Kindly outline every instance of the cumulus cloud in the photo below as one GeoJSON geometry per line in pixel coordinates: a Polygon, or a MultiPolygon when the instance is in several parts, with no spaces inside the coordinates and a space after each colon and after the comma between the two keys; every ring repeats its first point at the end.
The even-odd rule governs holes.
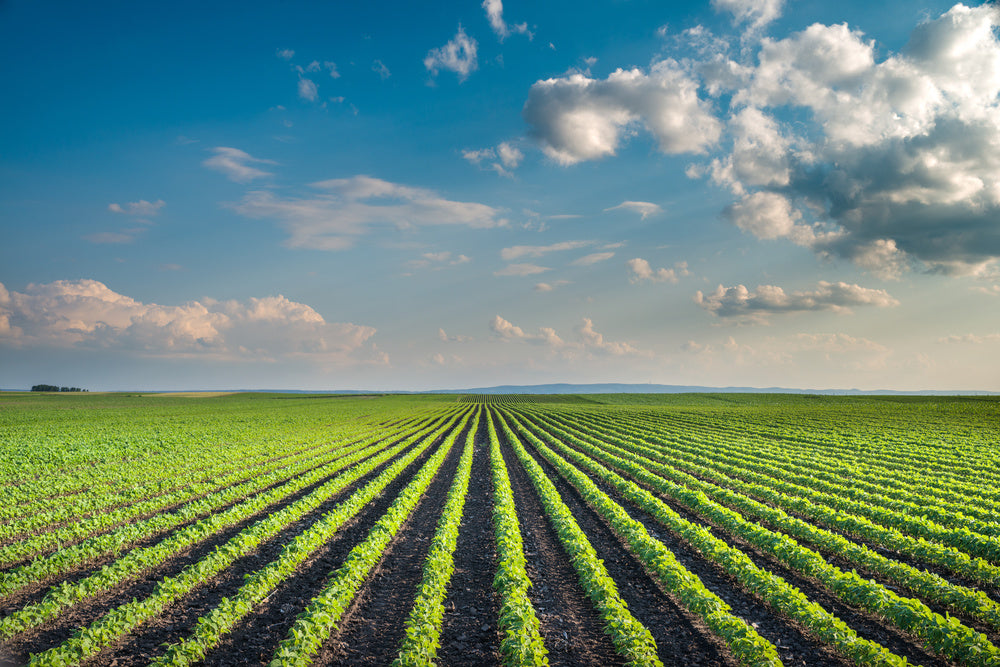
{"type": "Polygon", "coordinates": [[[165,207],[165,202],[162,200],[151,202],[144,200],[140,200],[136,202],[128,202],[123,206],[117,203],[113,203],[109,204],[108,209],[113,212],[132,216],[143,217],[152,217],[158,214],[161,208],[165,207]]]}
{"type": "Polygon", "coordinates": [[[494,276],[516,276],[520,277],[539,274],[551,270],[550,268],[528,263],[514,263],[494,272],[494,276]]]}
{"type": "Polygon", "coordinates": [[[28,285],[24,292],[10,292],[0,284],[0,344],[15,347],[112,348],[118,351],[150,356],[200,356],[223,359],[249,358],[267,360],[306,355],[333,361],[362,360],[372,349],[367,343],[376,332],[373,327],[344,323],[329,323],[310,306],[292,301],[280,295],[237,301],[220,301],[205,299],[175,306],[141,302],[112,290],[94,279],[28,285]]]}
{"type": "Polygon", "coordinates": [[[216,147],[210,150],[215,154],[210,158],[206,159],[202,164],[209,168],[223,173],[226,177],[235,182],[244,183],[273,174],[267,172],[250,165],[259,164],[266,164],[273,165],[277,163],[266,159],[256,158],[241,150],[229,147],[216,147]]]}
{"type": "Polygon", "coordinates": [[[644,281],[677,283],[680,277],[685,277],[690,275],[688,268],[687,262],[679,262],[675,264],[673,268],[667,269],[662,267],[654,271],[647,260],[640,258],[634,258],[626,261],[626,266],[631,274],[629,279],[631,283],[636,283],[644,281]]]}
{"type": "Polygon", "coordinates": [[[503,17],[503,9],[502,0],[484,0],[482,6],[486,13],[491,27],[498,37],[502,41],[512,33],[521,34],[527,34],[531,38],[532,36],[527,27],[526,23],[511,25],[507,24],[503,17]]]}
{"type": "MultiPolygon", "coordinates": [[[[728,71],[731,77],[715,76],[708,90],[733,92],[728,134],[733,143],[728,154],[713,161],[707,173],[744,199],[728,211],[730,219],[744,230],[761,238],[787,238],[824,256],[843,257],[878,275],[891,278],[912,267],[949,275],[982,275],[994,270],[1000,257],[1000,28],[1000,9],[993,2],[974,7],[957,4],[941,16],[917,25],[903,50],[878,61],[874,42],[846,25],[813,25],[786,38],[762,40],[755,65],[737,65],[718,52],[696,69],[708,80],[708,73],[728,71]]],[[[733,0],[715,7],[766,5],[733,0]]]]}
{"type": "Polygon", "coordinates": [[[747,23],[753,29],[759,29],[780,17],[783,9],[784,0],[712,0],[711,5],[718,12],[727,12],[733,15],[733,23],[738,24],[747,23]]]}
{"type": "Polygon", "coordinates": [[[339,250],[351,247],[357,238],[375,225],[386,224],[403,229],[433,225],[462,225],[481,228],[498,226],[507,223],[498,209],[479,203],[448,200],[433,191],[399,184],[363,175],[348,178],[327,180],[311,184],[319,193],[309,198],[282,197],[270,191],[254,191],[247,194],[241,202],[232,206],[238,212],[249,217],[277,220],[290,235],[286,243],[291,247],[327,250],[339,250]]]}
{"type": "Polygon", "coordinates": [[[476,40],[467,36],[460,24],[457,33],[454,38],[441,47],[430,50],[423,61],[426,68],[435,76],[439,70],[446,70],[454,72],[458,75],[459,81],[464,81],[470,74],[478,68],[477,55],[477,44],[476,40]]]}
{"type": "Polygon", "coordinates": [[[582,340],[584,347],[591,350],[595,350],[618,356],[629,354],[640,354],[639,350],[627,342],[615,342],[606,340],[602,334],[594,330],[591,318],[583,318],[582,323],[578,328],[577,331],[582,340]]]}
{"type": "Polygon", "coordinates": [[[656,204],[648,202],[634,201],[627,200],[618,205],[604,209],[605,212],[620,210],[627,210],[638,214],[644,220],[651,216],[662,213],[662,208],[656,204]]]}
{"type": "Polygon", "coordinates": [[[609,259],[613,257],[616,253],[608,251],[609,252],[604,252],[592,253],[576,259],[571,262],[571,265],[578,266],[589,266],[609,259]]]}
{"type": "Polygon", "coordinates": [[[461,343],[470,342],[474,340],[472,337],[461,335],[455,335],[449,336],[442,327],[438,329],[438,338],[443,342],[454,342],[461,343]]]}
{"type": "Polygon", "coordinates": [[[722,125],[712,114],[709,105],[697,96],[698,83],[674,60],[662,60],[653,64],[648,72],[638,68],[627,70],[618,69],[603,80],[590,78],[587,74],[576,72],[563,77],[541,80],[532,85],[522,113],[546,154],[560,164],[567,165],[614,155],[623,139],[643,127],[655,137],[662,153],[702,153],[718,140],[722,125]]]}
{"type": "Polygon", "coordinates": [[[537,258],[550,253],[578,249],[592,245],[594,242],[587,240],[576,240],[572,241],[565,241],[543,246],[539,246],[519,245],[501,249],[501,258],[507,261],[511,261],[526,257],[537,258]]]}
{"type": "Polygon", "coordinates": [[[761,285],[753,292],[743,285],[731,287],[718,286],[714,292],[707,294],[698,291],[694,298],[695,303],[716,316],[727,318],[740,318],[749,322],[764,323],[769,315],[810,311],[831,311],[839,313],[850,313],[851,306],[872,306],[882,308],[896,306],[899,302],[884,290],[867,288],[842,282],[834,283],[820,281],[815,290],[786,293],[782,287],[771,285],[761,285]]]}

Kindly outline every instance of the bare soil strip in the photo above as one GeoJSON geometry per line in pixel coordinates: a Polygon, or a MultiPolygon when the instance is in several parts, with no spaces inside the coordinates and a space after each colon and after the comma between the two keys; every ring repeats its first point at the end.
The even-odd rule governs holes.
{"type": "Polygon", "coordinates": [[[445,601],[445,612],[437,660],[441,665],[474,667],[500,664],[498,619],[500,608],[500,600],[492,585],[497,569],[496,544],[493,531],[492,475],[490,465],[490,450],[485,417],[476,435],[469,488],[454,558],[454,570],[445,601]]]}
{"type": "Polygon", "coordinates": [[[502,454],[507,467],[521,529],[527,563],[526,568],[533,585],[529,593],[540,622],[540,629],[552,667],[571,666],[584,666],[603,667],[623,664],[622,658],[617,655],[609,638],[604,634],[602,619],[590,603],[578,581],[577,576],[546,515],[529,478],[501,432],[500,437],[502,454]]]}
{"type": "Polygon", "coordinates": [[[469,426],[465,426],[413,513],[384,552],[382,560],[369,577],[341,622],[339,631],[316,656],[314,665],[384,666],[390,664],[398,654],[399,646],[405,632],[405,626],[423,576],[423,565],[456,472],[469,426]]]}

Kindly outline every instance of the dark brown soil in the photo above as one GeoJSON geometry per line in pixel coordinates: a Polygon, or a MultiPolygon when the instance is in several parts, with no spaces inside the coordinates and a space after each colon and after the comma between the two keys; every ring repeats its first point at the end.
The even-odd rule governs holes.
{"type": "Polygon", "coordinates": [[[469,487],[454,558],[454,570],[445,601],[445,612],[437,660],[441,665],[474,667],[500,664],[498,619],[501,602],[492,585],[497,566],[495,541],[492,522],[493,504],[489,441],[484,417],[477,432],[469,487]]]}
{"type": "Polygon", "coordinates": [[[519,519],[527,564],[526,569],[532,584],[529,595],[540,622],[540,628],[551,667],[591,665],[597,667],[623,664],[622,658],[617,655],[609,638],[603,631],[603,622],[580,585],[576,573],[560,543],[557,535],[549,522],[531,481],[514,453],[506,443],[501,431],[502,452],[510,479],[517,513],[519,519]]]}
{"type": "Polygon", "coordinates": [[[356,596],[353,604],[341,621],[339,630],[315,658],[314,665],[388,665],[395,659],[416,594],[423,577],[423,566],[464,448],[467,426],[457,439],[433,481],[428,487],[414,511],[392,541],[378,564],[356,596]]]}

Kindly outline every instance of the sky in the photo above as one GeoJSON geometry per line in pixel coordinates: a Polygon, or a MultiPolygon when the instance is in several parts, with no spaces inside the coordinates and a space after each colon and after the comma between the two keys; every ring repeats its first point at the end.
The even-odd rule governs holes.
{"type": "Polygon", "coordinates": [[[40,382],[99,390],[263,389],[436,389],[512,384],[612,382],[795,388],[1000,391],[1000,8],[995,4],[891,0],[880,2],[781,0],[476,2],[63,2],[0,0],[0,389],[25,389],[40,382]]]}

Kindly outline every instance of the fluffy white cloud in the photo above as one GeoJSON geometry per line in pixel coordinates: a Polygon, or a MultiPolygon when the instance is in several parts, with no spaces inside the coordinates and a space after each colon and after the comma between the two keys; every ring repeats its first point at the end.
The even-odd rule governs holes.
{"type": "Polygon", "coordinates": [[[143,217],[151,217],[157,215],[162,207],[166,206],[163,200],[152,202],[144,200],[126,203],[124,207],[117,203],[113,203],[109,204],[108,209],[112,212],[134,216],[143,217]]]}
{"type": "Polygon", "coordinates": [[[884,290],[867,288],[842,282],[834,283],[820,281],[815,290],[786,293],[782,287],[771,285],[761,285],[753,292],[743,285],[726,288],[720,284],[713,293],[705,294],[698,290],[694,298],[695,303],[715,315],[726,318],[742,318],[749,322],[764,323],[769,315],[805,311],[830,311],[849,314],[851,306],[872,306],[881,308],[895,306],[900,303],[884,290]]]}
{"type": "Polygon", "coordinates": [[[454,38],[441,47],[430,50],[423,61],[426,68],[435,75],[441,70],[453,71],[458,75],[459,81],[464,81],[470,74],[478,68],[477,55],[477,44],[476,40],[467,36],[460,24],[457,33],[454,38]]]}
{"type": "Polygon", "coordinates": [[[713,116],[709,107],[697,94],[698,84],[673,60],[663,60],[653,64],[648,73],[638,68],[627,70],[618,69],[604,80],[594,79],[583,73],[539,81],[532,85],[523,113],[546,154],[560,164],[569,165],[585,160],[594,160],[615,154],[622,139],[634,133],[638,127],[645,127],[657,140],[661,151],[668,153],[702,153],[720,137],[721,123],[713,116]]]}
{"type": "Polygon", "coordinates": [[[644,220],[651,216],[662,213],[662,208],[656,204],[648,202],[634,201],[627,200],[618,205],[604,209],[605,213],[616,210],[627,210],[638,214],[644,220]]]}
{"type": "Polygon", "coordinates": [[[514,263],[494,272],[494,276],[516,276],[520,277],[539,274],[551,270],[550,268],[528,263],[514,263]]]}
{"type": "Polygon", "coordinates": [[[492,29],[502,41],[512,33],[523,34],[527,34],[531,38],[532,36],[527,27],[526,23],[511,25],[507,24],[503,17],[503,9],[502,0],[484,0],[482,6],[486,13],[492,29]]]}
{"type": "Polygon", "coordinates": [[[456,342],[461,343],[470,342],[474,339],[468,336],[458,335],[449,336],[443,328],[439,328],[438,337],[442,342],[456,342]]]}
{"type": "Polygon", "coordinates": [[[975,8],[957,4],[942,16],[916,26],[905,49],[878,62],[873,42],[846,25],[813,25],[782,40],[763,39],[755,66],[737,65],[718,52],[693,68],[704,76],[710,92],[733,91],[733,114],[726,127],[732,143],[729,154],[712,162],[708,174],[744,198],[729,211],[731,219],[745,230],[762,238],[789,238],[822,254],[845,258],[878,275],[893,278],[913,264],[944,274],[985,275],[1000,261],[1000,149],[1000,8],[987,2],[975,8]],[[822,223],[827,231],[820,235],[815,223],[822,223]]]}
{"type": "Polygon", "coordinates": [[[604,352],[612,355],[619,356],[629,354],[640,354],[641,351],[626,342],[615,342],[606,340],[604,336],[594,330],[591,318],[583,318],[582,324],[578,327],[577,331],[582,340],[584,347],[588,349],[604,352]]]}
{"type": "Polygon", "coordinates": [[[501,249],[501,258],[506,261],[511,261],[526,257],[537,258],[549,253],[577,249],[592,245],[593,241],[581,240],[559,242],[544,246],[537,246],[519,245],[501,249]]]}
{"type": "Polygon", "coordinates": [[[571,264],[575,266],[589,266],[609,259],[613,257],[616,253],[608,251],[609,252],[601,252],[589,254],[572,261],[571,264]]]}
{"type": "Polygon", "coordinates": [[[257,164],[268,164],[272,165],[277,163],[266,159],[256,158],[241,150],[229,147],[216,147],[212,149],[214,156],[205,160],[202,164],[207,167],[220,172],[227,176],[230,180],[241,183],[245,183],[255,179],[273,175],[267,172],[250,165],[257,164]]]}
{"type": "Polygon", "coordinates": [[[270,360],[293,356],[312,355],[331,361],[361,360],[370,349],[365,345],[376,332],[373,327],[344,323],[327,323],[322,316],[308,305],[291,301],[281,295],[237,301],[220,301],[205,299],[177,306],[143,303],[114,291],[97,280],[78,280],[29,285],[23,293],[10,292],[0,285],[0,344],[20,348],[44,346],[90,348],[108,348],[136,354],[158,356],[201,356],[224,359],[248,358],[270,360]]]}
{"type": "Polygon", "coordinates": [[[732,14],[734,23],[748,23],[752,29],[760,28],[780,17],[783,9],[784,0],[712,0],[711,5],[717,11],[724,11],[732,14]]]}
{"type": "Polygon", "coordinates": [[[647,260],[640,258],[634,258],[627,261],[626,265],[631,273],[630,282],[635,283],[643,281],[677,283],[680,277],[685,277],[690,275],[688,268],[687,262],[677,262],[674,267],[669,269],[662,267],[654,271],[647,260]]]}
{"type": "Polygon", "coordinates": [[[333,179],[312,184],[321,193],[309,198],[281,197],[270,191],[252,191],[232,208],[247,217],[276,219],[290,235],[287,246],[327,250],[339,250],[351,247],[357,237],[367,232],[373,225],[388,224],[402,229],[430,225],[463,225],[482,228],[506,224],[499,210],[483,204],[448,200],[430,190],[402,185],[363,175],[342,179],[333,179]]]}

